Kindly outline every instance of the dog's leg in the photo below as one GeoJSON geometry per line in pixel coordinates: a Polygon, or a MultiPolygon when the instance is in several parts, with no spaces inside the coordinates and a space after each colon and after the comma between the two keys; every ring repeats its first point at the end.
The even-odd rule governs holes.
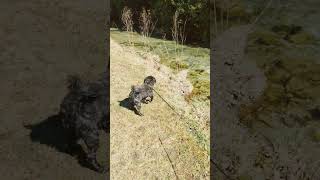
{"type": "Polygon", "coordinates": [[[107,171],[107,169],[101,166],[98,162],[96,158],[97,155],[97,151],[99,147],[99,135],[98,128],[94,128],[92,129],[88,129],[83,135],[83,139],[88,149],[87,160],[89,164],[93,168],[97,171],[101,173],[103,173],[107,171]]]}
{"type": "Polygon", "coordinates": [[[143,103],[147,104],[151,102],[151,97],[147,96],[149,97],[144,98],[142,101],[143,103]]]}
{"type": "Polygon", "coordinates": [[[135,111],[138,115],[143,116],[143,114],[141,112],[141,103],[137,103],[139,104],[135,104],[134,107],[135,111]]]}
{"type": "Polygon", "coordinates": [[[141,103],[143,99],[141,96],[142,95],[140,95],[136,96],[133,100],[133,106],[136,114],[141,115],[139,116],[143,116],[143,114],[141,112],[141,103]]]}
{"type": "Polygon", "coordinates": [[[63,132],[65,137],[64,146],[64,151],[69,154],[73,154],[76,144],[76,137],[74,133],[74,128],[72,128],[72,124],[70,118],[71,118],[69,113],[69,115],[70,116],[62,111],[64,110],[60,111],[59,116],[62,124],[61,124],[63,128],[63,132]]]}
{"type": "Polygon", "coordinates": [[[149,97],[151,98],[150,101],[151,103],[153,100],[154,96],[152,95],[149,97]]]}
{"type": "Polygon", "coordinates": [[[75,154],[77,154],[78,149],[79,145],[77,144],[77,140],[78,140],[74,134],[73,131],[74,129],[67,128],[66,130],[65,128],[65,133],[66,139],[65,144],[66,142],[65,147],[65,149],[66,153],[74,155],[75,154]]]}
{"type": "Polygon", "coordinates": [[[103,116],[102,122],[103,126],[102,128],[105,132],[107,134],[111,133],[110,132],[110,115],[108,114],[107,116],[103,116]]]}

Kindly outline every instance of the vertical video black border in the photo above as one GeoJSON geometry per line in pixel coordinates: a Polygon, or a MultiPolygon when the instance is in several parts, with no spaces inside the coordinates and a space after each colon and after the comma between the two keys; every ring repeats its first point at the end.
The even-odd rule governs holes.
{"type": "Polygon", "coordinates": [[[108,128],[109,126],[109,134],[107,140],[107,147],[109,148],[107,152],[108,152],[107,157],[107,161],[108,171],[106,175],[106,179],[110,179],[110,157],[111,148],[110,147],[110,138],[111,138],[110,134],[111,130],[110,121],[111,121],[110,114],[110,11],[111,11],[110,6],[110,0],[107,0],[106,3],[106,26],[105,24],[106,31],[105,44],[106,48],[107,64],[107,74],[108,90],[107,88],[108,94],[108,101],[107,99],[108,106],[107,106],[109,109],[108,110],[109,114],[108,118],[109,118],[108,124],[109,122],[108,128]]]}

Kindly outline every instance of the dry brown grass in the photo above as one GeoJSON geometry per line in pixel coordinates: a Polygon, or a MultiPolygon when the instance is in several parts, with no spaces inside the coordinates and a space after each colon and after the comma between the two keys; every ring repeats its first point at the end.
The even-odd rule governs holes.
{"type": "Polygon", "coordinates": [[[177,92],[177,85],[170,79],[170,75],[163,73],[156,68],[159,66],[152,61],[142,59],[133,52],[125,51],[117,44],[111,40],[111,94],[110,98],[111,108],[111,173],[111,179],[132,179],[133,176],[136,179],[176,179],[175,171],[179,179],[209,179],[209,156],[208,151],[201,147],[187,130],[183,120],[179,119],[163,100],[162,101],[157,95],[151,104],[142,107],[143,117],[138,116],[128,109],[119,106],[119,102],[127,97],[130,89],[130,86],[134,84],[140,84],[144,77],[148,75],[152,75],[156,77],[157,83],[155,88],[172,104],[176,107],[184,107],[187,111],[189,105],[184,99],[183,94],[177,92]],[[162,143],[158,140],[161,139],[162,143]]]}
{"type": "Polygon", "coordinates": [[[128,40],[131,45],[132,42],[132,37],[133,29],[133,25],[134,23],[132,18],[133,14],[130,8],[126,7],[124,7],[121,14],[121,20],[124,25],[123,29],[124,28],[127,31],[129,36],[128,35],[128,40]]]}
{"type": "Polygon", "coordinates": [[[151,11],[144,8],[143,8],[140,14],[139,23],[140,21],[140,33],[141,33],[143,37],[150,37],[155,27],[156,23],[157,22],[154,22],[152,18],[151,11]]]}

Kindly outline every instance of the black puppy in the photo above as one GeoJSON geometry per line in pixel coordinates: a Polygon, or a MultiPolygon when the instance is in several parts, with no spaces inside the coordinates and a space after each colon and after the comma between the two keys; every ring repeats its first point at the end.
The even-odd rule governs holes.
{"type": "Polygon", "coordinates": [[[135,111],[138,115],[143,116],[143,115],[141,112],[141,103],[145,103],[147,104],[153,100],[153,86],[155,85],[156,81],[156,80],[153,76],[149,76],[144,79],[144,83],[141,85],[136,86],[132,86],[131,91],[129,95],[130,103],[135,111]]]}
{"type": "Polygon", "coordinates": [[[106,80],[100,81],[93,83],[83,83],[78,76],[70,76],[68,80],[68,84],[69,92],[65,97],[62,102],[60,106],[60,116],[62,117],[63,127],[68,135],[69,146],[73,146],[78,140],[82,139],[86,145],[88,149],[87,156],[87,161],[92,168],[99,172],[104,173],[107,169],[101,166],[98,162],[96,158],[96,153],[99,147],[99,130],[102,129],[106,132],[108,131],[109,117],[109,111],[107,101],[107,85],[106,80]]]}

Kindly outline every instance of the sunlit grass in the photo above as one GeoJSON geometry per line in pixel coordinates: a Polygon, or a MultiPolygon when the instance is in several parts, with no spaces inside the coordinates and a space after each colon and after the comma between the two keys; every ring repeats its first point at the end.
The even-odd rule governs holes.
{"type": "Polygon", "coordinates": [[[209,86],[210,56],[210,52],[208,48],[192,47],[184,45],[177,44],[173,41],[163,39],[159,39],[150,37],[144,37],[134,32],[130,33],[113,28],[111,28],[110,34],[112,39],[122,45],[127,46],[134,47],[138,53],[151,53],[157,55],[160,59],[160,63],[164,64],[174,70],[174,72],[178,72],[185,69],[188,69],[188,78],[193,85],[194,88],[192,93],[189,96],[189,98],[199,98],[207,100],[209,95],[209,86]]]}

